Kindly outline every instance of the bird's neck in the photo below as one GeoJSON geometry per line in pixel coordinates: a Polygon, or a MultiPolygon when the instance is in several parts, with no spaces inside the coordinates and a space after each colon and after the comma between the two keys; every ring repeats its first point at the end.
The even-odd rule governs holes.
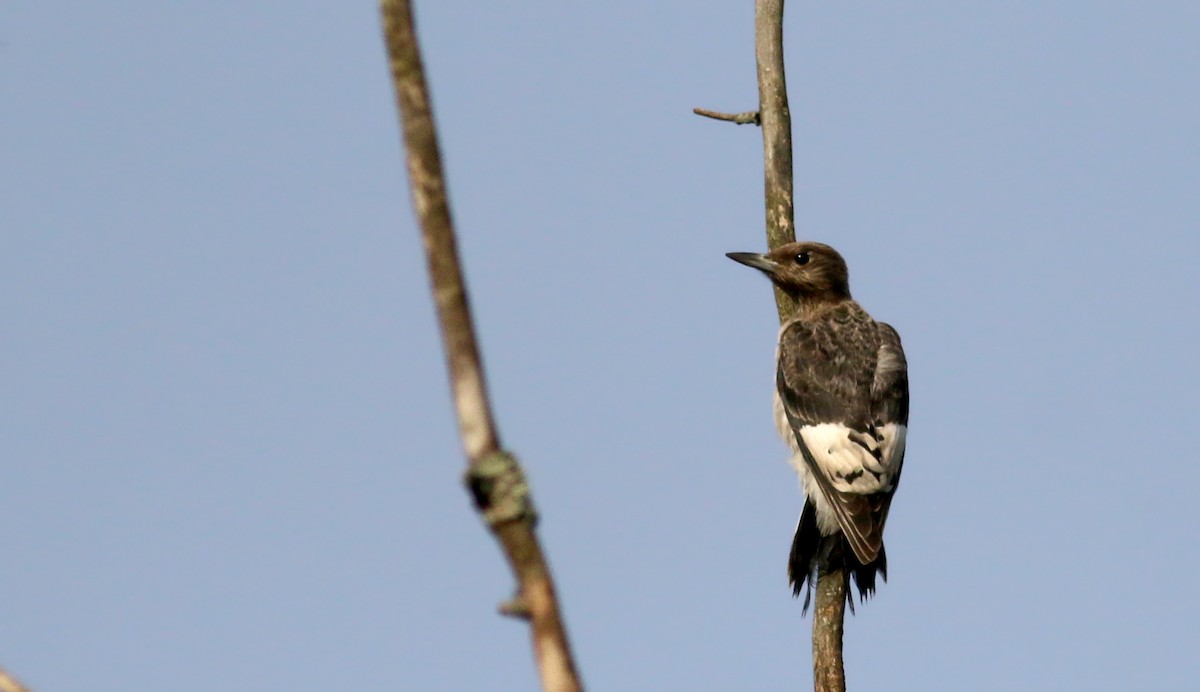
{"type": "Polygon", "coordinates": [[[849,295],[826,292],[827,293],[803,295],[797,296],[797,305],[795,317],[806,321],[817,319],[835,309],[852,301],[849,295]]]}

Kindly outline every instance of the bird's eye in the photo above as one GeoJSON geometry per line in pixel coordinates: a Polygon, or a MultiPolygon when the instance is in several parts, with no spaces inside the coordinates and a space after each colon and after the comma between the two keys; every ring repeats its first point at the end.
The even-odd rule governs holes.
{"type": "Polygon", "coordinates": [[[795,261],[797,265],[803,265],[807,264],[810,260],[810,253],[806,252],[801,252],[795,256],[795,261]]]}

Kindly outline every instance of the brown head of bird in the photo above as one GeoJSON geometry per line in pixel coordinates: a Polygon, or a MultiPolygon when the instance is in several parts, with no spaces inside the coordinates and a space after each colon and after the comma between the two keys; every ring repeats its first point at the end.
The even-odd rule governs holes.
{"type": "Polygon", "coordinates": [[[813,299],[834,302],[850,298],[847,266],[841,255],[830,246],[818,242],[805,241],[785,244],[765,254],[739,252],[726,254],[730,259],[762,271],[782,290],[789,295],[802,301],[813,299]]]}

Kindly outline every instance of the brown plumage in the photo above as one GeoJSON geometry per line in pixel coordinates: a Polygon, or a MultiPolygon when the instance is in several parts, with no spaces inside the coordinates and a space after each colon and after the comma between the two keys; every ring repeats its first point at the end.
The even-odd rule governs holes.
{"type": "Polygon", "coordinates": [[[853,577],[862,599],[874,592],[876,572],[887,578],[883,530],[903,463],[908,412],[907,366],[897,332],[887,324],[876,322],[850,295],[846,263],[832,247],[814,242],[788,243],[766,254],[729,253],[730,258],[764,272],[780,288],[798,301],[798,308],[780,329],[777,357],[775,407],[778,430],[794,451],[793,463],[802,479],[806,500],[789,557],[789,576],[797,596],[820,573],[842,568],[853,577]]]}

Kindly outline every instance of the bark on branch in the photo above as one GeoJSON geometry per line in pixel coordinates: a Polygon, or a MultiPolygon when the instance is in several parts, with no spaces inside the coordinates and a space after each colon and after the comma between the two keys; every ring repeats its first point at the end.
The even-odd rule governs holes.
{"type": "MultiPolygon", "coordinates": [[[[767,239],[769,250],[795,240],[794,219],[791,122],[786,87],[783,47],[783,16],[784,0],[755,0],[755,45],[764,155],[764,183],[767,239]]],[[[776,287],[775,296],[781,323],[791,316],[797,306],[791,298],[776,287]]]]}
{"type": "MultiPolygon", "coordinates": [[[[756,57],[764,147],[765,197],[768,245],[771,249],[795,240],[791,123],[785,79],[783,41],[784,0],[756,0],[756,57]]],[[[818,692],[845,692],[845,683],[842,649],[846,588],[845,574],[840,570],[819,573],[813,624],[814,689],[818,692]]],[[[788,296],[776,287],[775,296],[781,322],[791,315],[796,306],[788,296]]]]}
{"type": "MultiPolygon", "coordinates": [[[[764,147],[765,195],[768,244],[771,249],[795,240],[791,123],[785,79],[783,41],[784,0],[756,0],[756,57],[764,147]]],[[[847,578],[842,570],[819,572],[813,624],[813,649],[814,689],[818,692],[845,692],[845,681],[842,650],[847,578]]],[[[775,294],[781,322],[791,315],[796,306],[790,298],[776,287],[775,294]]]]}
{"type": "MultiPolygon", "coordinates": [[[[755,0],[755,46],[760,107],[757,112],[730,114],[694,108],[698,115],[731,122],[760,124],[762,128],[764,155],[764,184],[767,239],[769,250],[795,240],[791,124],[785,77],[783,43],[784,0],[755,0]]],[[[845,682],[842,649],[847,580],[843,569],[819,573],[813,623],[813,649],[814,687],[817,692],[845,692],[845,682]]],[[[791,298],[776,287],[775,298],[781,324],[797,307],[791,298]]]]}
{"type": "Polygon", "coordinates": [[[582,688],[561,616],[550,572],[535,531],[536,514],[522,468],[514,456],[502,449],[491,411],[459,260],[434,120],[409,0],[381,0],[381,12],[390,68],[401,120],[412,201],[422,232],[433,296],[436,305],[461,437],[469,463],[465,481],[479,511],[502,547],[518,584],[515,598],[501,607],[503,612],[530,620],[532,644],[544,691],[575,692],[582,688]]]}

